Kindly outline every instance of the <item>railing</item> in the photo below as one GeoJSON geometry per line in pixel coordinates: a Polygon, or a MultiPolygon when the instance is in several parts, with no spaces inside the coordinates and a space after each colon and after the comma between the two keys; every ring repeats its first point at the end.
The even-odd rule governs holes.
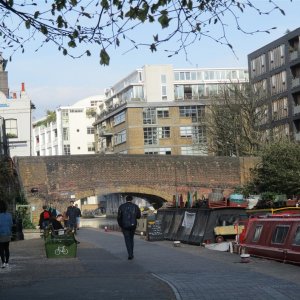
{"type": "Polygon", "coordinates": [[[99,130],[99,136],[108,136],[113,135],[112,130],[111,128],[103,128],[99,130]]]}
{"type": "Polygon", "coordinates": [[[292,88],[296,87],[300,85],[300,78],[296,78],[292,79],[292,88]]]}
{"type": "Polygon", "coordinates": [[[290,53],[290,61],[295,60],[299,57],[299,51],[296,50],[290,53]]]}
{"type": "Polygon", "coordinates": [[[299,114],[300,112],[300,105],[296,105],[295,107],[294,105],[294,115],[297,114],[299,114]]]}

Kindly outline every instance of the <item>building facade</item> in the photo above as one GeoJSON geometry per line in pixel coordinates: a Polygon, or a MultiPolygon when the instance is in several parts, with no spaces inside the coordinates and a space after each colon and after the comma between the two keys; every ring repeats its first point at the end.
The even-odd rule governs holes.
{"type": "Polygon", "coordinates": [[[30,156],[32,153],[32,110],[34,107],[30,99],[25,91],[25,84],[22,82],[20,91],[9,91],[8,84],[8,72],[5,70],[7,61],[2,58],[2,54],[0,52],[0,115],[4,120],[7,139],[7,143],[9,148],[9,153],[11,157],[18,156],[30,156]]]}
{"type": "Polygon", "coordinates": [[[261,127],[265,132],[266,139],[279,139],[286,138],[300,142],[300,28],[293,31],[255,51],[248,55],[248,63],[250,82],[260,94],[257,110],[262,112],[265,116],[260,123],[261,127]]]}
{"type": "Polygon", "coordinates": [[[7,140],[5,126],[5,120],[0,115],[0,159],[3,156],[9,156],[9,153],[7,140]]]}
{"type": "Polygon", "coordinates": [[[101,153],[155,154],[172,155],[207,155],[206,144],[207,140],[204,121],[205,109],[210,100],[221,92],[225,85],[248,82],[248,70],[240,68],[220,69],[174,69],[172,65],[147,65],[142,68],[136,70],[105,91],[106,99],[99,109],[97,119],[94,124],[96,128],[96,152],[101,153]]]}
{"type": "Polygon", "coordinates": [[[60,107],[42,119],[41,119],[33,123],[33,140],[34,156],[66,155],[87,154],[91,154],[95,153],[95,146],[94,129],[93,124],[95,120],[96,111],[96,107],[102,103],[104,96],[98,95],[80,100],[73,105],[60,107]]]}

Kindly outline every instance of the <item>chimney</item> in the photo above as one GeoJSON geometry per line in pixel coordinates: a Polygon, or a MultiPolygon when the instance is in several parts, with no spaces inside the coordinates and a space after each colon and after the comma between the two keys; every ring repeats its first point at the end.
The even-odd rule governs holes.
{"type": "Polygon", "coordinates": [[[25,85],[24,81],[21,85],[21,91],[24,92],[25,92],[25,85]]]}

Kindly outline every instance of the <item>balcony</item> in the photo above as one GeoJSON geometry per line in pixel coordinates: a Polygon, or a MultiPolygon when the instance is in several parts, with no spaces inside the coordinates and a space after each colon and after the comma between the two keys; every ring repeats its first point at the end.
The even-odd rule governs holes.
{"type": "Polygon", "coordinates": [[[294,88],[300,86],[300,78],[296,78],[292,79],[292,88],[294,88]]]}
{"type": "Polygon", "coordinates": [[[300,57],[299,52],[300,51],[294,50],[296,51],[292,51],[290,54],[290,61],[296,60],[296,59],[300,57]]]}
{"type": "Polygon", "coordinates": [[[300,112],[300,105],[295,105],[294,108],[294,115],[299,114],[300,112]]]}
{"type": "Polygon", "coordinates": [[[100,129],[99,130],[99,134],[100,138],[102,135],[102,137],[107,136],[111,136],[113,135],[112,130],[111,128],[102,128],[100,129]]]}

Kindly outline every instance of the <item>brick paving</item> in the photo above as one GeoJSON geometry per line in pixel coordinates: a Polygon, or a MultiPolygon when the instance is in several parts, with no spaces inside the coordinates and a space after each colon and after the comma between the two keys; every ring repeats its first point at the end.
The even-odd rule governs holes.
{"type": "Polygon", "coordinates": [[[183,244],[179,247],[173,247],[172,241],[149,242],[138,236],[135,237],[135,257],[133,261],[128,261],[123,237],[119,232],[105,232],[99,229],[81,229],[78,233],[79,244],[77,258],[59,259],[46,259],[44,249],[43,240],[39,239],[11,242],[11,269],[0,269],[0,291],[1,299],[44,299],[58,295],[62,298],[83,299],[188,299],[257,299],[299,299],[300,291],[300,267],[252,257],[250,263],[240,263],[239,255],[209,250],[202,247],[183,244]]]}

